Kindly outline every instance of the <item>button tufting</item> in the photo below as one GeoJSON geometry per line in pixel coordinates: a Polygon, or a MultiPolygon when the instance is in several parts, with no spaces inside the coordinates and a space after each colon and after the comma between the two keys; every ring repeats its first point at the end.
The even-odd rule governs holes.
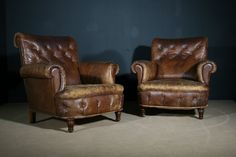
{"type": "Polygon", "coordinates": [[[60,51],[62,48],[62,47],[59,43],[57,46],[60,51]]]}
{"type": "Polygon", "coordinates": [[[187,46],[188,45],[184,44],[181,46],[183,49],[187,48],[187,46]]]}
{"type": "Polygon", "coordinates": [[[82,101],[78,104],[80,104],[81,108],[86,108],[86,103],[82,101]]]}
{"type": "Polygon", "coordinates": [[[157,45],[158,50],[162,50],[162,45],[160,44],[157,45]]]}
{"type": "Polygon", "coordinates": [[[193,105],[196,106],[197,106],[198,99],[195,97],[193,97],[192,102],[193,105]]]}
{"type": "Polygon", "coordinates": [[[172,49],[175,47],[175,46],[173,44],[168,47],[172,49]]]}
{"type": "Polygon", "coordinates": [[[99,108],[101,106],[101,102],[97,99],[96,98],[97,107],[99,108]]]}
{"type": "Polygon", "coordinates": [[[70,43],[69,48],[70,50],[74,50],[74,46],[71,44],[70,43]]]}
{"type": "Polygon", "coordinates": [[[183,97],[181,96],[177,98],[179,99],[177,100],[179,107],[183,101],[183,97]]]}
{"type": "Polygon", "coordinates": [[[65,55],[67,58],[71,58],[72,57],[70,53],[71,52],[66,52],[65,55]]]}
{"type": "Polygon", "coordinates": [[[47,44],[46,47],[48,50],[51,50],[51,46],[47,44]]]}

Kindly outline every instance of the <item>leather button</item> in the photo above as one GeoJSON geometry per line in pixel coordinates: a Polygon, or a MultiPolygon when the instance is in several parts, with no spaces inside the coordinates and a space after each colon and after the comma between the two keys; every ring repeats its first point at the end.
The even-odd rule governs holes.
{"type": "Polygon", "coordinates": [[[62,47],[59,43],[57,46],[60,51],[62,48],[62,47]]]}
{"type": "Polygon", "coordinates": [[[46,48],[49,50],[51,50],[51,46],[50,45],[46,45],[46,48]]]}

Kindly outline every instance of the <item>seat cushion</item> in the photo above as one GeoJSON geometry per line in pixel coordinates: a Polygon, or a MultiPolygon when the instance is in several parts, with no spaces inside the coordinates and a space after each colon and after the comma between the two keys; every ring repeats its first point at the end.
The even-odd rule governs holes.
{"type": "Polygon", "coordinates": [[[74,85],[66,86],[64,90],[62,92],[58,93],[57,92],[57,97],[63,99],[74,99],[79,98],[92,96],[107,95],[118,94],[122,94],[123,92],[123,86],[118,84],[88,84],[84,85],[80,84],[81,85],[74,85]]]}
{"type": "Polygon", "coordinates": [[[165,108],[180,109],[184,109],[203,108],[207,106],[208,94],[208,87],[203,84],[202,83],[190,80],[182,79],[159,79],[161,80],[149,81],[139,85],[139,90],[141,105],[143,106],[150,107],[165,108]]]}
{"type": "Polygon", "coordinates": [[[190,80],[182,79],[159,79],[161,80],[156,80],[150,81],[143,83],[138,86],[139,91],[175,91],[207,91],[208,89],[208,87],[203,84],[203,83],[190,80]]]}

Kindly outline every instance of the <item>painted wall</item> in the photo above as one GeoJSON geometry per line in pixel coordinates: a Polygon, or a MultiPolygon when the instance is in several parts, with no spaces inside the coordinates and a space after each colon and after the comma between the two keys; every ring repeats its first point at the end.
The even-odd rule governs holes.
{"type": "Polygon", "coordinates": [[[1,85],[0,104],[7,102],[7,86],[6,80],[7,82],[7,73],[6,54],[6,34],[5,25],[6,27],[5,20],[5,1],[0,1],[0,69],[1,75],[0,79],[1,85]]]}
{"type": "Polygon", "coordinates": [[[8,95],[9,101],[24,100],[25,96],[23,84],[18,72],[20,66],[19,53],[13,46],[13,37],[15,32],[24,32],[45,35],[69,35],[75,38],[79,46],[80,61],[100,60],[111,61],[120,65],[120,73],[117,81],[124,84],[128,90],[134,90],[126,93],[135,93],[135,77],[131,75],[130,66],[133,61],[139,59],[148,59],[152,39],[157,36],[165,38],[172,38],[198,36],[207,36],[209,39],[209,59],[215,61],[218,66],[218,72],[212,76],[210,99],[235,99],[235,93],[234,91],[236,78],[234,74],[236,71],[236,65],[234,61],[236,57],[236,51],[235,30],[236,26],[235,21],[236,13],[234,10],[236,2],[227,0],[223,1],[217,0],[213,1],[209,0],[124,0],[117,1],[113,0],[32,0],[23,0],[19,1],[11,0],[7,0],[6,15],[7,39],[8,79],[11,83],[8,84],[9,88],[8,95]]]}

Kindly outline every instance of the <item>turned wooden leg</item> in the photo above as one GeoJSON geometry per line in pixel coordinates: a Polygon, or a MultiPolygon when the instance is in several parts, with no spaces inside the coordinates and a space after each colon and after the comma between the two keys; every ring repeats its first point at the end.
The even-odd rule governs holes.
{"type": "Polygon", "coordinates": [[[76,120],[72,119],[67,119],[68,132],[71,133],[73,132],[74,128],[74,121],[76,120]]]}
{"type": "Polygon", "coordinates": [[[31,123],[35,123],[36,121],[36,112],[30,111],[28,112],[29,116],[29,122],[31,123]]]}
{"type": "Polygon", "coordinates": [[[141,106],[140,112],[140,116],[143,117],[145,116],[145,109],[142,107],[141,106]]]}
{"type": "Polygon", "coordinates": [[[122,112],[118,111],[116,112],[115,113],[117,123],[118,122],[121,120],[121,113],[122,112]]]}
{"type": "Polygon", "coordinates": [[[199,118],[199,119],[203,119],[204,109],[205,108],[198,108],[199,118]]]}

